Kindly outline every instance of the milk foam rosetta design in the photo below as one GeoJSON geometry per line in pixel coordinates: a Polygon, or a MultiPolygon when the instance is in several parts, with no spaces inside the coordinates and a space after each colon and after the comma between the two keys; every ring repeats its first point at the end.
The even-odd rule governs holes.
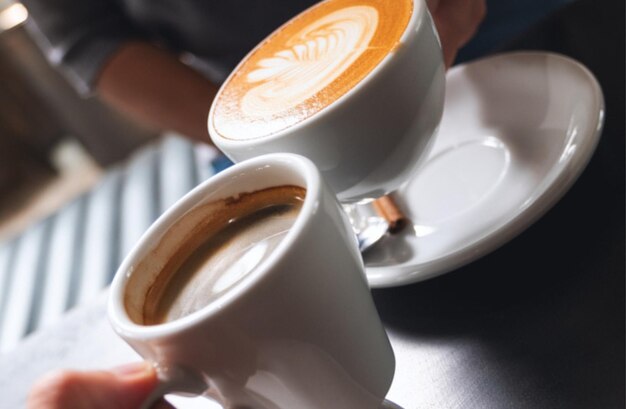
{"type": "Polygon", "coordinates": [[[273,134],[296,124],[320,111],[351,89],[396,48],[412,14],[413,6],[412,0],[329,0],[308,10],[279,29],[249,54],[225,84],[216,98],[211,120],[214,130],[226,139],[243,140],[256,138],[273,134]]]}
{"type": "Polygon", "coordinates": [[[353,6],[336,11],[306,27],[286,45],[290,47],[277,52],[271,57],[261,59],[254,70],[247,75],[247,82],[257,85],[244,95],[241,104],[242,113],[251,117],[258,116],[264,117],[276,115],[286,107],[296,106],[325,88],[350,66],[366,49],[376,30],[378,22],[378,11],[370,6],[353,6]]]}

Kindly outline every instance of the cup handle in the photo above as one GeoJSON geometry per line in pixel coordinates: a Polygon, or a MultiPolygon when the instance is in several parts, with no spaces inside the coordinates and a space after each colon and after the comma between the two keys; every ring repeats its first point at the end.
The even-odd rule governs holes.
{"type": "Polygon", "coordinates": [[[184,368],[177,366],[170,366],[166,367],[155,365],[159,382],[156,388],[149,394],[140,407],[140,409],[151,409],[164,395],[175,392],[186,393],[195,395],[199,395],[207,390],[207,385],[199,376],[184,368]]]}

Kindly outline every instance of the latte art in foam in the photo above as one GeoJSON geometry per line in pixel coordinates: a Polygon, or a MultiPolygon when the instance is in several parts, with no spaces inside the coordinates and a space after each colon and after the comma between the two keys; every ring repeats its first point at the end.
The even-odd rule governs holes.
{"type": "Polygon", "coordinates": [[[413,13],[413,0],[327,0],[305,11],[277,30],[251,52],[239,65],[223,85],[215,99],[209,120],[212,133],[231,140],[248,140],[276,134],[317,114],[352,89],[401,44],[402,38],[413,13]]]}
{"type": "Polygon", "coordinates": [[[275,115],[286,108],[298,105],[322,90],[340,76],[367,48],[376,30],[378,23],[378,11],[372,6],[353,6],[336,11],[312,23],[295,36],[286,44],[289,48],[276,52],[272,57],[260,59],[255,70],[247,74],[247,81],[256,85],[242,97],[241,108],[245,114],[251,117],[262,117],[275,115]]]}

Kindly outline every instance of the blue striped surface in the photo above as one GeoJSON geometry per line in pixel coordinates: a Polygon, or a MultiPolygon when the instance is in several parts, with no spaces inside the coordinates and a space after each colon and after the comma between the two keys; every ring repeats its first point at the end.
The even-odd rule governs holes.
{"type": "Polygon", "coordinates": [[[78,305],[88,304],[109,284],[119,263],[155,219],[182,196],[202,181],[231,164],[229,160],[205,146],[197,146],[178,136],[170,135],[138,152],[125,163],[108,171],[97,186],[89,192],[74,200],[56,213],[34,225],[15,238],[0,244],[0,354],[12,350],[24,337],[42,327],[53,324],[68,310],[78,305]]]}

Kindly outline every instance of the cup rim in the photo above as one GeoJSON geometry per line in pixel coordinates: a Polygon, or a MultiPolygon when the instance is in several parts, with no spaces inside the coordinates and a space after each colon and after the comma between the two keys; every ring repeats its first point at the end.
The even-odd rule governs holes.
{"type": "MultiPolygon", "coordinates": [[[[273,267],[288,254],[298,238],[310,225],[312,217],[316,213],[322,193],[322,181],[318,168],[308,159],[300,155],[287,153],[274,153],[256,157],[237,164],[211,177],[190,191],[167,210],[148,228],[122,262],[116,272],[109,291],[108,310],[109,320],[115,331],[122,337],[136,339],[150,339],[174,334],[190,329],[225,310],[233,304],[270,274],[273,267]],[[285,166],[296,171],[305,182],[306,195],[301,209],[292,227],[273,252],[249,274],[226,291],[208,305],[193,313],[173,321],[154,325],[138,324],[130,318],[124,304],[124,298],[128,281],[133,273],[133,265],[150,251],[152,247],[151,238],[161,236],[180,216],[200,202],[211,191],[219,191],[219,187],[229,183],[239,177],[252,177],[245,172],[274,165],[285,166]]],[[[217,192],[214,200],[219,200],[221,196],[217,192]]]]}
{"type": "MultiPolygon", "coordinates": [[[[228,76],[218,91],[209,110],[207,124],[210,138],[217,146],[238,149],[248,149],[259,144],[277,140],[287,136],[291,137],[302,129],[309,126],[313,123],[321,120],[334,110],[338,109],[360,92],[366,85],[379,75],[379,71],[384,71],[395,58],[396,53],[390,51],[364,78],[342,95],[313,115],[293,125],[274,133],[249,139],[239,140],[230,139],[223,136],[213,127],[213,120],[216,103],[225,86],[237,72],[242,64],[260,47],[264,44],[264,40],[257,45],[242,59],[228,76]]],[[[405,44],[413,32],[417,32],[425,21],[430,19],[425,16],[428,12],[425,0],[412,0],[413,6],[412,14],[398,42],[400,44],[405,44]]],[[[269,34],[266,38],[290,23],[291,19],[269,34]]]]}

